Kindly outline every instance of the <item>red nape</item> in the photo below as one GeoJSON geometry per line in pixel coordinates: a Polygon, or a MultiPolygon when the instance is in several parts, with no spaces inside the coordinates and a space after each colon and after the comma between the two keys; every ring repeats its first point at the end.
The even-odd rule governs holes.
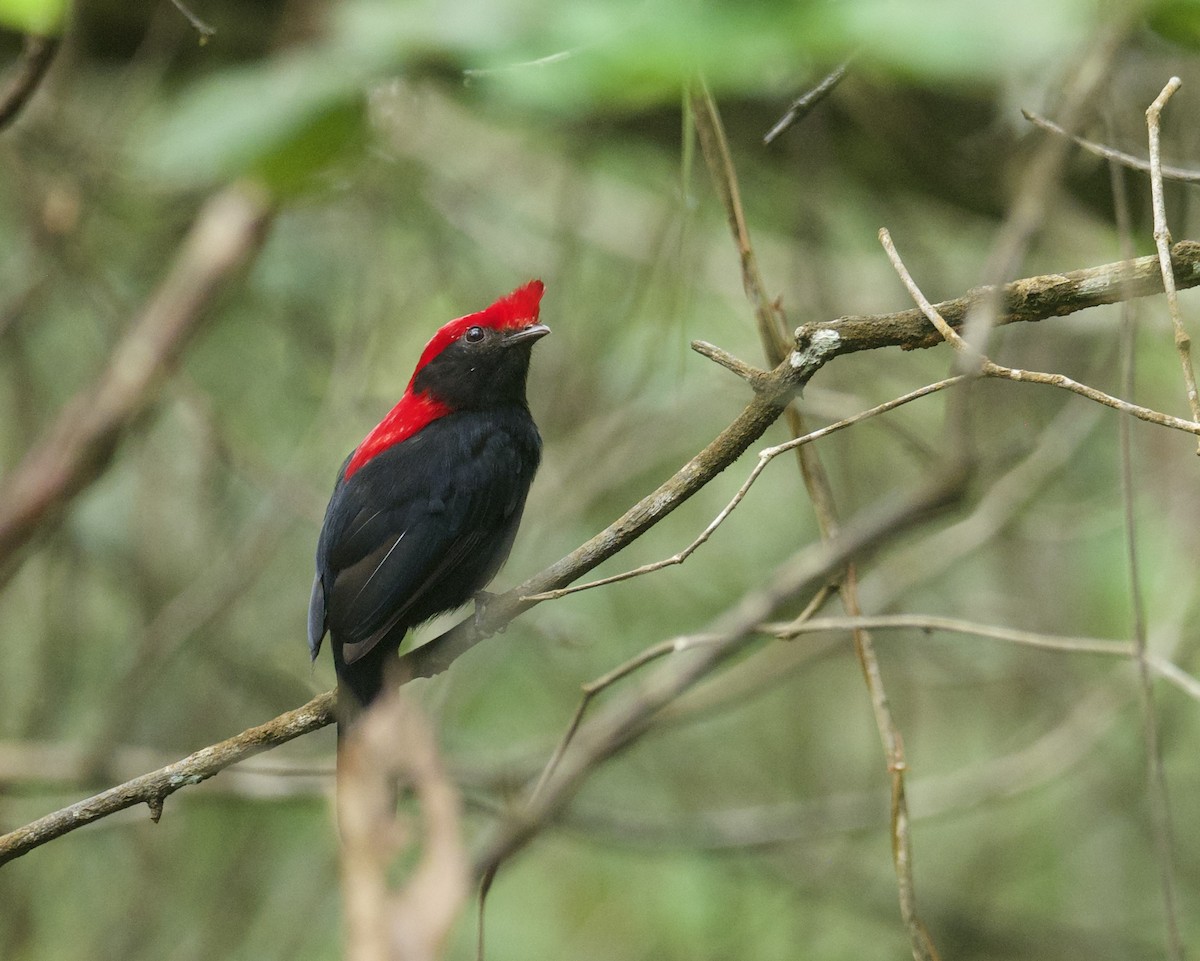
{"type": "Polygon", "coordinates": [[[428,394],[412,394],[406,391],[402,398],[376,427],[366,437],[356,449],[346,467],[343,479],[347,480],[364,464],[383,451],[413,435],[438,418],[450,412],[451,408],[428,394]]]}

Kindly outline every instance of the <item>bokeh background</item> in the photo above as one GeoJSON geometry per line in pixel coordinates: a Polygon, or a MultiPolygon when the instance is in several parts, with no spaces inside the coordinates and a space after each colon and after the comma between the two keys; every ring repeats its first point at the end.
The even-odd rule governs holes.
{"type": "MultiPolygon", "coordinates": [[[[1200,6],[1191,2],[711,2],[193,0],[191,11],[217,30],[206,42],[171,2],[84,0],[68,10],[64,41],[42,89],[0,141],[0,467],[7,473],[103,362],[161,278],[204,197],[237,176],[268,183],[281,204],[264,250],[217,302],[151,411],[125,436],[112,466],[10,564],[0,600],[0,830],[26,821],[279,714],[333,685],[331,664],[306,657],[304,622],[317,529],[339,462],[400,395],[422,344],[436,327],[539,275],[548,286],[529,395],[547,450],[515,551],[496,583],[506,589],[570,551],[683,464],[743,408],[746,385],[688,349],[699,337],[756,364],[763,359],[732,242],[685,112],[685,84],[703,74],[722,110],[766,284],[794,324],[911,306],[875,241],[885,224],[930,298],[955,297],[976,284],[1042,135],[1021,119],[1021,107],[1054,116],[1064,89],[1106,30],[1124,31],[1084,116],[1089,135],[1144,156],[1144,110],[1173,73],[1185,80],[1163,123],[1166,160],[1200,169],[1200,6]],[[825,103],[767,148],[761,140],[792,100],[853,52],[851,73],[825,103]]],[[[893,959],[908,954],[892,871],[885,763],[848,635],[763,644],[672,709],[650,736],[596,773],[563,820],[499,874],[488,908],[489,959],[893,959]]],[[[997,641],[908,630],[877,635],[884,677],[908,755],[918,903],[943,958],[1162,958],[1167,940],[1135,667],[1123,659],[1026,649],[997,641]]],[[[157,826],[139,808],[62,838],[0,869],[0,954],[9,961],[93,959],[328,959],[340,955],[341,917],[331,800],[333,731],[325,730],[171,797],[157,826]]],[[[1116,414],[1044,386],[984,383],[972,431],[980,463],[965,504],[888,550],[862,573],[866,613],[936,613],[1032,631],[1129,641],[1134,630],[1116,414]]],[[[679,568],[541,605],[433,680],[412,683],[465,798],[473,841],[544,764],[587,682],[661,639],[700,630],[818,532],[794,462],[781,457],[712,540],[679,568]]],[[[1196,629],[1200,498],[1194,440],[1135,421],[1131,446],[1139,572],[1152,650],[1200,673],[1196,629]]],[[[845,517],[914,489],[946,450],[945,399],[940,394],[820,443],[845,517]]],[[[1183,941],[1200,944],[1200,704],[1159,681],[1154,701],[1175,828],[1170,856],[1183,941]]],[[[1025,276],[1120,259],[1108,165],[1073,151],[1020,269],[1025,276]]],[[[1120,310],[1108,308],[996,333],[993,357],[1121,392],[1120,310]]],[[[830,422],[947,375],[952,359],[943,349],[845,356],[817,374],[801,405],[814,423],[830,422]]],[[[1163,301],[1136,305],[1136,400],[1188,416],[1163,301]]],[[[747,458],[601,570],[609,574],[675,553],[719,511],[753,465],[747,458]]],[[[1126,173],[1136,253],[1153,252],[1147,178],[1126,173]]],[[[1174,238],[1196,238],[1195,188],[1168,186],[1174,238]]],[[[448,956],[474,957],[472,911],[466,912],[448,956]]],[[[17,59],[20,37],[0,36],[4,64],[17,59]]]]}

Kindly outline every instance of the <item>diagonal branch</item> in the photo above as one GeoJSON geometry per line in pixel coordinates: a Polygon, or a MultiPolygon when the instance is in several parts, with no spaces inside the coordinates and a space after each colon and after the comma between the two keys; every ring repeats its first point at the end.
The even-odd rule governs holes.
{"type": "Polygon", "coordinates": [[[263,194],[245,185],[224,190],[205,203],[162,284],[109,357],[108,366],[93,385],[77,394],[63,409],[51,427],[0,484],[0,584],[14,572],[13,556],[55,517],[69,501],[102,474],[111,461],[123,433],[155,400],[168,369],[176,362],[217,294],[255,255],[264,241],[272,213],[263,194]]]}
{"type": "Polygon", "coordinates": [[[740,652],[758,633],[758,626],[775,610],[799,596],[819,587],[826,578],[852,560],[876,551],[890,539],[952,504],[964,491],[966,475],[952,465],[903,502],[846,527],[834,540],[808,546],[778,568],[766,587],[746,596],[705,631],[706,644],[696,647],[688,659],[666,663],[588,723],[579,728],[572,747],[530,800],[498,827],[475,862],[476,877],[485,877],[518,851],[557,816],[598,766],[620,753],[646,731],[659,711],[740,652]]]}
{"type": "Polygon", "coordinates": [[[182,787],[200,783],[234,763],[313,731],[333,721],[334,693],[328,692],[313,699],[305,705],[224,741],[204,748],[175,763],[136,778],[35,821],[0,837],[0,866],[53,839],[113,813],[145,803],[149,806],[153,821],[160,817],[165,799],[182,787]]]}
{"type": "Polygon", "coordinates": [[[25,37],[21,57],[10,78],[0,92],[0,131],[14,121],[38,87],[50,65],[59,46],[59,40],[54,37],[39,36],[30,34],[25,37]]]}
{"type": "MultiPolygon", "coordinates": [[[[917,308],[893,314],[851,318],[800,327],[789,357],[760,381],[755,399],[716,439],[665,482],[601,532],[562,559],[489,603],[479,619],[469,618],[434,639],[400,657],[401,677],[431,677],[447,669],[456,659],[536,603],[529,596],[567,586],[624,548],[711,480],[756,441],[775,420],[797,390],[834,355],[881,346],[925,347],[942,341],[917,308]]],[[[332,723],[333,692],[327,692],[304,707],[175,763],[0,837],[0,864],[102,816],[149,801],[156,794],[145,784],[171,783],[171,790],[204,780],[222,768],[255,753],[332,723]],[[222,763],[216,768],[207,767],[208,752],[222,747],[222,763]],[[260,731],[262,740],[246,737],[260,731]]],[[[1029,278],[1008,287],[1042,292],[1035,298],[1009,298],[1010,310],[999,322],[1036,321],[1123,299],[1122,270],[1143,278],[1125,294],[1128,298],[1162,292],[1156,256],[1059,275],[1029,278]]],[[[1177,285],[1185,287],[1200,285],[1200,243],[1184,241],[1172,249],[1177,285]]],[[[950,317],[961,321],[970,297],[951,302],[950,317]]]]}

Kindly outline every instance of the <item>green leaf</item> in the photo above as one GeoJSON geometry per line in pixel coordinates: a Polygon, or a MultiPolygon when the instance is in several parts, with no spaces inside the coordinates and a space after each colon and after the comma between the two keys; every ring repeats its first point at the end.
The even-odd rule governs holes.
{"type": "Polygon", "coordinates": [[[0,0],[0,24],[22,33],[46,37],[55,37],[61,33],[68,7],[68,0],[0,0]]]}
{"type": "Polygon", "coordinates": [[[1147,18],[1150,28],[1167,40],[1189,50],[1200,50],[1200,0],[1166,0],[1153,5],[1148,12],[1147,18]]]}
{"type": "Polygon", "coordinates": [[[299,54],[258,67],[223,72],[201,83],[175,103],[170,114],[145,128],[136,144],[142,163],[152,176],[173,185],[192,186],[245,175],[256,176],[278,193],[290,193],[302,188],[314,174],[343,153],[362,144],[365,107],[360,71],[314,54],[299,54]]]}

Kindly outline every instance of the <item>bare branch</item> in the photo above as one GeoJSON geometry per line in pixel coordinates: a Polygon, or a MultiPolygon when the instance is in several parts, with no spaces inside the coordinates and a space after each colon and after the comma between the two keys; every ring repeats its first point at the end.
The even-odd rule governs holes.
{"type": "Polygon", "coordinates": [[[806,116],[831,93],[844,78],[851,64],[853,58],[848,58],[840,64],[814,87],[795,100],[781,119],[763,136],[763,144],[768,145],[797,122],[806,116]]]}
{"type": "Polygon", "coordinates": [[[107,366],[96,382],[70,400],[45,434],[5,478],[0,493],[0,583],[16,569],[11,558],[59,513],[64,506],[106,470],[126,429],[155,399],[166,374],[198,327],[205,310],[232,277],[254,257],[265,237],[271,212],[263,194],[244,185],[223,190],[204,205],[159,288],[112,353],[107,366]]]}
{"type": "Polygon", "coordinates": [[[761,340],[766,348],[768,359],[772,365],[778,364],[787,352],[787,339],[782,324],[782,313],[767,295],[750,238],[740,198],[740,192],[730,151],[716,104],[703,81],[697,83],[690,95],[690,108],[699,140],[728,219],[740,259],[744,289],[754,311],[761,340]]]}
{"type": "Polygon", "coordinates": [[[36,90],[49,67],[59,46],[59,38],[27,35],[24,40],[21,58],[14,69],[11,77],[0,92],[0,131],[12,123],[36,90]]]}
{"type": "MultiPolygon", "coordinates": [[[[1160,115],[1168,100],[1182,84],[1178,77],[1173,77],[1146,111],[1149,140],[1154,235],[1169,314],[1174,332],[1174,339],[1180,358],[1188,403],[1194,421],[1200,421],[1200,401],[1190,351],[1190,338],[1182,322],[1171,262],[1170,235],[1167,223],[1160,157],[1160,115]]],[[[1196,451],[1200,455],[1200,445],[1196,451]]]]}
{"type": "Polygon", "coordinates": [[[173,4],[189,23],[199,36],[200,45],[205,45],[209,38],[216,34],[216,29],[201,19],[188,7],[180,0],[170,0],[173,4]]]}
{"type": "Polygon", "coordinates": [[[658,712],[745,647],[756,635],[758,625],[783,604],[820,586],[831,573],[844,568],[848,560],[877,550],[883,543],[953,502],[963,491],[965,474],[952,470],[936,476],[915,495],[891,509],[847,527],[834,541],[808,547],[776,570],[767,587],[748,595],[703,633],[714,636],[710,642],[696,648],[689,657],[660,665],[638,688],[613,703],[578,729],[573,745],[535,797],[500,825],[476,862],[476,876],[486,876],[525,845],[557,815],[596,768],[635,741],[651,725],[658,712]]]}
{"type": "MultiPolygon", "coordinates": [[[[1037,276],[1008,283],[999,289],[1000,309],[997,325],[1025,322],[1035,322],[1101,305],[1164,293],[1159,257],[1152,255],[1069,272],[1037,276]]],[[[918,307],[894,313],[877,315],[849,315],[830,321],[807,324],[797,329],[797,336],[808,340],[823,333],[837,338],[833,356],[886,347],[907,349],[935,347],[944,340],[918,307]]],[[[1174,283],[1180,289],[1200,286],[1200,243],[1182,240],[1171,248],[1174,283]]],[[[932,305],[953,329],[961,331],[971,306],[988,292],[989,288],[976,288],[965,296],[932,305]]]]}
{"type": "Polygon", "coordinates": [[[333,721],[334,692],[328,692],[313,699],[305,705],[226,740],[202,749],[175,763],[136,778],[24,826],[0,837],[0,866],[51,840],[108,815],[144,803],[150,807],[152,819],[157,821],[165,799],[182,787],[199,783],[213,776],[231,764],[315,730],[333,721]]]}
{"type": "MultiPolygon", "coordinates": [[[[1126,167],[1148,173],[1151,168],[1149,161],[1089,140],[1065,130],[1059,125],[1030,111],[1022,109],[1021,113],[1026,120],[1038,127],[1054,134],[1068,138],[1080,147],[1094,155],[1126,167]]],[[[1161,165],[1162,178],[1188,183],[1200,183],[1200,171],[1166,165],[1161,165]]]]}
{"type": "MultiPolygon", "coordinates": [[[[1167,946],[1171,961],[1184,961],[1184,947],[1179,924],[1174,869],[1175,836],[1154,703],[1143,623],[1135,632],[1135,647],[1139,679],[1148,782],[1148,792],[1167,932],[1167,946]]],[[[1160,117],[1167,102],[1182,84],[1178,77],[1172,77],[1146,112],[1148,132],[1155,242],[1161,266],[1168,309],[1174,332],[1174,341],[1179,355],[1187,396],[1193,419],[1200,421],[1200,404],[1190,350],[1190,339],[1181,319],[1170,256],[1170,237],[1166,214],[1160,152],[1160,117]]],[[[1132,527],[1129,527],[1131,571],[1136,578],[1136,555],[1132,547],[1132,527]]],[[[1127,522],[1132,515],[1132,505],[1127,503],[1127,522]]]]}
{"type": "MultiPolygon", "coordinates": [[[[1135,644],[1087,637],[1071,637],[977,623],[956,618],[918,614],[803,619],[781,624],[764,624],[761,629],[782,639],[789,639],[805,634],[854,629],[943,631],[992,639],[1043,650],[1101,655],[1133,660],[1138,656],[1135,644]]],[[[1147,655],[1147,663],[1152,671],[1193,699],[1200,700],[1200,681],[1167,659],[1154,655],[1147,655]]]]}

